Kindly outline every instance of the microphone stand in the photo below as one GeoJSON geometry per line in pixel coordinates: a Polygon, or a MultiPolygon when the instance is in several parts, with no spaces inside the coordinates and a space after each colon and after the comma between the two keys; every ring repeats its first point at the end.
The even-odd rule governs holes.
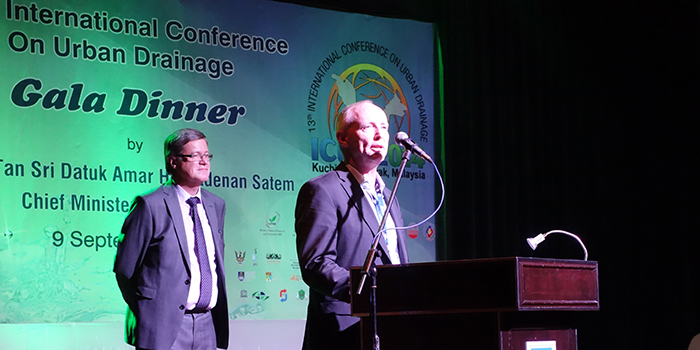
{"type": "Polygon", "coordinates": [[[377,316],[376,287],[377,271],[375,261],[375,257],[380,238],[383,234],[388,215],[396,194],[402,174],[411,155],[411,149],[406,149],[403,154],[397,178],[392,189],[387,205],[387,209],[382,218],[378,231],[373,240],[372,245],[367,254],[366,259],[361,272],[362,276],[356,294],[361,295],[367,276],[371,274],[372,282],[370,297],[371,306],[370,311],[370,317],[373,322],[373,350],[380,350],[379,337],[377,331],[377,316]]]}

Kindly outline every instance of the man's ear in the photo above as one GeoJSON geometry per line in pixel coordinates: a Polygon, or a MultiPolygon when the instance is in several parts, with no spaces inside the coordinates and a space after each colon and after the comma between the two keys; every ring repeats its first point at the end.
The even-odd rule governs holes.
{"type": "Polygon", "coordinates": [[[168,156],[168,159],[167,159],[169,166],[170,164],[171,169],[175,170],[176,169],[176,165],[177,163],[174,156],[168,156]]]}
{"type": "Polygon", "coordinates": [[[338,142],[341,147],[346,147],[347,145],[347,136],[345,132],[341,130],[340,130],[336,132],[336,138],[338,142]]]}

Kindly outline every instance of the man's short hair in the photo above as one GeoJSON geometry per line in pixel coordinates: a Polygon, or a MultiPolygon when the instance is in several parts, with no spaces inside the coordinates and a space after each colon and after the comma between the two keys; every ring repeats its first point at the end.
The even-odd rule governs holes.
{"type": "MultiPolygon", "coordinates": [[[[337,133],[340,132],[346,133],[349,126],[350,125],[357,120],[361,112],[365,107],[369,106],[373,106],[383,110],[383,109],[375,104],[370,100],[363,100],[351,104],[345,107],[341,112],[336,121],[336,140],[337,138],[337,133]]],[[[347,159],[346,149],[341,146],[340,150],[343,155],[343,158],[347,159]]]]}
{"type": "Polygon", "coordinates": [[[370,100],[363,100],[351,104],[345,107],[341,112],[339,116],[336,121],[336,132],[341,131],[345,132],[350,124],[358,119],[360,112],[365,105],[370,105],[375,106],[382,109],[370,100]]]}
{"type": "Polygon", "coordinates": [[[172,169],[168,161],[168,156],[176,156],[181,154],[183,148],[188,142],[201,139],[206,139],[206,136],[199,130],[191,128],[184,128],[176,131],[171,134],[165,139],[164,146],[164,151],[166,170],[168,174],[172,174],[172,169]]]}

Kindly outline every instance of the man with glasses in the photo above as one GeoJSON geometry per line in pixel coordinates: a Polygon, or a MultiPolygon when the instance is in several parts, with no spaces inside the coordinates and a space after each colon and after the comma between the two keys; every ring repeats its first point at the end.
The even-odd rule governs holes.
{"type": "Polygon", "coordinates": [[[139,349],[212,349],[228,347],[228,316],[224,269],[224,233],[225,201],[199,186],[209,178],[211,156],[205,135],[196,129],[181,129],[168,136],[164,143],[165,166],[172,179],[151,193],[136,198],[122,228],[115,261],[114,270],[121,293],[127,304],[125,341],[139,349]]]}

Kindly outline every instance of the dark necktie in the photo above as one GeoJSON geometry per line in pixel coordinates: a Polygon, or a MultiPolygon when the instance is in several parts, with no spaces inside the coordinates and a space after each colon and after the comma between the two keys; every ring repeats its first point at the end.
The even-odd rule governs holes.
{"type": "Polygon", "coordinates": [[[194,250],[199,264],[201,280],[200,281],[200,296],[194,310],[199,311],[203,311],[207,309],[211,300],[212,288],[212,276],[204,236],[202,225],[197,208],[199,201],[199,197],[191,197],[186,201],[190,206],[190,216],[192,217],[194,230],[194,250]]]}

